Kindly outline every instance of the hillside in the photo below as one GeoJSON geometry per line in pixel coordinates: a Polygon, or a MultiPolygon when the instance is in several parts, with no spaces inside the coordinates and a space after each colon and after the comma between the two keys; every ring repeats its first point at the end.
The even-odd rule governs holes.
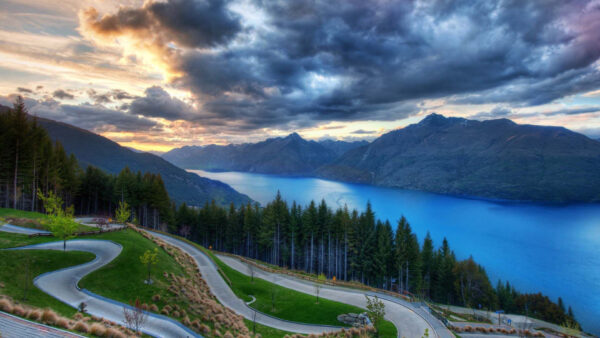
{"type": "Polygon", "coordinates": [[[600,201],[600,143],[585,136],[560,127],[520,125],[506,119],[477,121],[460,118],[448,118],[433,113],[418,123],[383,135],[369,144],[350,151],[335,161],[318,169],[317,175],[324,178],[439,193],[502,199],[556,202],[600,201]]]}
{"type": "Polygon", "coordinates": [[[365,140],[359,141],[350,142],[337,140],[326,139],[326,140],[319,141],[319,145],[320,144],[329,149],[333,151],[338,157],[351,150],[359,147],[364,146],[369,144],[369,142],[365,140]]]}
{"type": "Polygon", "coordinates": [[[261,142],[252,144],[230,145],[225,146],[211,145],[203,147],[186,147],[175,149],[163,155],[163,158],[181,167],[189,169],[198,169],[218,171],[238,171],[285,175],[296,175],[301,176],[310,175],[317,168],[337,157],[336,152],[315,141],[307,141],[295,133],[285,137],[272,138],[261,142]]]}
{"type": "Polygon", "coordinates": [[[221,182],[201,177],[195,174],[189,173],[182,169],[175,166],[154,154],[136,152],[122,146],[106,138],[82,129],[63,123],[51,120],[39,118],[39,124],[46,129],[52,139],[61,142],[68,153],[73,153],[77,158],[81,166],[92,165],[113,174],[118,174],[123,168],[127,166],[134,171],[150,172],[160,174],[171,198],[178,203],[185,202],[189,205],[199,206],[214,199],[218,204],[225,205],[231,203],[238,205],[251,201],[247,196],[239,193],[228,185],[221,182]]]}

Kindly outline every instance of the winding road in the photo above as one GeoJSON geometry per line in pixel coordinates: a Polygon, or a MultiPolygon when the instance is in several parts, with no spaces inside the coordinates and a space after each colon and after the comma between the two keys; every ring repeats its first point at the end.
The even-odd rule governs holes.
{"type": "MultiPolygon", "coordinates": [[[[439,321],[431,316],[426,320],[426,314],[415,311],[414,307],[399,299],[378,295],[386,305],[386,319],[391,321],[398,328],[398,337],[421,337],[427,328],[431,336],[447,338],[455,337],[439,321]]],[[[162,234],[151,232],[151,234],[170,244],[178,247],[192,256],[196,261],[204,278],[213,292],[224,305],[251,320],[254,311],[235,295],[220,275],[212,260],[196,247],[178,239],[162,234]]],[[[321,297],[360,307],[366,308],[366,301],[365,294],[372,296],[376,294],[339,287],[324,286],[321,290],[321,297]]],[[[255,276],[269,281],[275,284],[301,292],[314,295],[314,284],[310,282],[285,275],[270,273],[260,269],[255,269],[255,276]]],[[[257,314],[257,322],[266,325],[287,331],[303,333],[317,333],[331,330],[326,327],[286,322],[266,315],[257,314]]],[[[246,264],[237,259],[227,256],[219,255],[218,257],[227,265],[240,272],[249,275],[249,270],[246,264]]]]}
{"type": "MultiPolygon", "coordinates": [[[[43,291],[64,303],[76,308],[83,302],[87,303],[86,312],[92,315],[104,318],[117,323],[125,324],[124,320],[123,309],[130,306],[95,294],[87,290],[78,288],[78,282],[86,275],[100,268],[109,263],[121,253],[122,248],[119,244],[105,240],[96,240],[82,239],[67,241],[67,251],[83,251],[95,254],[96,258],[90,262],[75,266],[42,274],[34,279],[34,284],[43,291]]],[[[188,328],[172,319],[165,316],[149,313],[147,320],[141,329],[144,333],[157,337],[202,337],[188,328]]],[[[63,242],[51,242],[15,248],[9,250],[63,250],[63,242]]],[[[4,226],[0,230],[4,230],[4,226]]]]}
{"type": "MultiPolygon", "coordinates": [[[[120,245],[110,240],[71,240],[67,242],[67,251],[85,251],[97,255],[93,261],[80,265],[43,274],[35,278],[34,284],[46,293],[75,308],[82,302],[86,303],[88,313],[119,323],[124,323],[123,307],[127,305],[94,294],[86,290],[79,289],[78,282],[86,275],[109,263],[121,253],[122,249],[120,245]]],[[[212,292],[222,304],[248,319],[267,326],[290,332],[309,334],[337,331],[342,327],[292,322],[273,317],[256,311],[235,295],[218,271],[217,267],[209,257],[196,247],[178,239],[163,234],[147,231],[154,236],[188,253],[195,261],[202,275],[212,292]]],[[[421,308],[394,297],[378,294],[386,306],[386,319],[391,321],[398,328],[398,337],[421,337],[427,328],[431,336],[449,338],[454,336],[443,325],[421,308]]],[[[158,337],[198,337],[199,335],[177,322],[165,316],[150,314],[142,329],[147,334],[158,337]]],[[[321,297],[364,308],[366,304],[365,294],[372,296],[376,294],[341,287],[325,286],[321,289],[321,297]]],[[[281,286],[309,294],[314,294],[314,283],[285,275],[275,274],[256,268],[255,276],[269,281],[281,286]]],[[[13,250],[63,250],[62,241],[19,247],[13,250]]],[[[219,257],[225,264],[248,276],[249,270],[246,264],[232,257],[220,255],[219,257]]],[[[12,226],[3,226],[0,231],[32,233],[32,229],[28,229],[12,226]]]]}
{"type": "Polygon", "coordinates": [[[341,329],[341,327],[322,325],[306,324],[288,321],[280,319],[255,311],[242,300],[235,295],[226,282],[219,273],[213,262],[209,257],[196,247],[185,242],[163,234],[147,231],[151,234],[169,244],[177,247],[190,255],[195,261],[204,279],[212,292],[223,305],[252,321],[256,313],[256,322],[268,326],[282,330],[296,333],[311,334],[317,334],[325,332],[332,332],[341,329]]]}

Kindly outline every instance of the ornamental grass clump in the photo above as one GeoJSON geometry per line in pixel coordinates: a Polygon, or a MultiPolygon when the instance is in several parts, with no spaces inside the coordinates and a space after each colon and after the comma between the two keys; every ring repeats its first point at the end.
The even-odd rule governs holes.
{"type": "Polygon", "coordinates": [[[89,333],[89,327],[85,322],[81,321],[77,321],[73,327],[73,330],[84,333],[89,333]]]}
{"type": "Polygon", "coordinates": [[[90,327],[90,334],[97,336],[102,337],[104,336],[106,332],[106,328],[102,325],[98,323],[93,323],[90,327]]]}
{"type": "Polygon", "coordinates": [[[42,317],[41,318],[42,322],[48,324],[53,325],[56,323],[57,319],[57,314],[53,311],[49,309],[45,309],[42,313],[42,317]]]}

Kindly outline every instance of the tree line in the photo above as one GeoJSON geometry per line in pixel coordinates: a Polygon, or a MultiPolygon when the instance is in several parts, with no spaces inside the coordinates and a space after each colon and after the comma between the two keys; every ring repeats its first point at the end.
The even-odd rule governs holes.
{"type": "Polygon", "coordinates": [[[67,155],[61,143],[52,141],[45,130],[39,125],[35,116],[28,115],[23,100],[19,97],[16,101],[13,108],[0,114],[0,201],[0,206],[29,211],[44,211],[38,192],[45,196],[51,192],[62,199],[65,207],[73,205],[76,214],[113,215],[120,201],[126,200],[131,207],[131,213],[137,222],[145,226],[156,227],[163,223],[172,222],[172,205],[161,176],[150,173],[132,172],[126,167],[117,175],[112,175],[92,166],[82,169],[74,155],[67,155]]]}
{"type": "Polygon", "coordinates": [[[389,221],[377,220],[369,203],[363,213],[346,207],[333,210],[323,201],[302,207],[294,202],[290,206],[278,193],[275,199],[262,208],[257,204],[249,204],[236,208],[233,204],[228,207],[219,206],[214,201],[199,208],[183,204],[178,207],[171,202],[160,175],[132,171],[125,167],[118,175],[112,175],[92,166],[82,169],[73,155],[68,156],[60,142],[53,143],[44,129],[37,124],[36,118],[28,115],[22,99],[18,98],[12,109],[0,115],[0,204],[7,208],[35,211],[44,211],[37,191],[46,196],[51,193],[61,198],[66,207],[72,205],[75,213],[82,215],[114,215],[120,201],[125,202],[131,207],[131,221],[144,226],[156,228],[163,227],[208,247],[256,259],[287,268],[338,279],[359,282],[380,288],[411,294],[440,303],[487,309],[503,309],[509,313],[525,314],[559,324],[575,319],[571,307],[567,311],[561,299],[556,304],[542,294],[522,294],[508,283],[499,282],[494,289],[484,268],[472,259],[457,260],[446,239],[436,249],[429,233],[420,243],[404,216],[397,223],[395,229],[389,221]]]}
{"type": "Polygon", "coordinates": [[[420,242],[407,220],[403,217],[397,222],[395,229],[390,222],[377,220],[370,204],[366,204],[365,212],[351,211],[346,207],[333,210],[323,200],[319,203],[312,202],[304,207],[292,202],[291,207],[278,193],[275,199],[262,208],[257,204],[249,204],[237,208],[230,204],[228,208],[209,203],[200,208],[187,207],[184,203],[174,211],[174,221],[169,230],[211,248],[259,260],[282,267],[346,281],[358,281],[367,285],[408,294],[440,303],[492,310],[503,309],[508,312],[527,315],[559,324],[574,320],[572,309],[566,311],[560,299],[558,305],[542,294],[522,294],[508,283],[498,282],[497,286],[493,287],[484,268],[471,257],[458,261],[446,238],[437,248],[429,234],[420,242]]]}

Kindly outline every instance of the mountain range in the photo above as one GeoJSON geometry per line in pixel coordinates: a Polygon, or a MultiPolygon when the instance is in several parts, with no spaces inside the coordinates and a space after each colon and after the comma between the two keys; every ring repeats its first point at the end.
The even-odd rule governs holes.
{"type": "Polygon", "coordinates": [[[555,127],[517,124],[507,119],[480,121],[457,118],[448,118],[433,113],[418,123],[383,135],[368,145],[349,151],[334,161],[318,169],[315,175],[325,178],[360,183],[457,195],[516,200],[559,202],[583,202],[600,201],[600,142],[561,127],[555,127]]]}
{"type": "Polygon", "coordinates": [[[164,158],[184,168],[220,171],[239,171],[286,175],[312,176],[342,181],[463,196],[513,200],[551,202],[600,202],[600,142],[561,127],[521,125],[507,119],[481,121],[431,114],[418,123],[385,134],[371,142],[345,144],[340,141],[317,142],[305,140],[295,133],[283,138],[274,138],[252,144],[179,148],[164,154],[164,158]]]}
{"type": "Polygon", "coordinates": [[[186,171],[153,154],[133,151],[97,134],[63,123],[47,119],[38,118],[38,122],[48,133],[53,140],[61,142],[66,152],[74,154],[82,167],[91,165],[113,174],[117,174],[127,166],[134,171],[150,172],[161,175],[170,197],[177,203],[183,202],[193,206],[200,206],[214,199],[219,205],[226,205],[232,203],[239,205],[249,202],[250,198],[236,191],[228,185],[219,181],[208,179],[186,171]]]}
{"type": "Polygon", "coordinates": [[[285,137],[271,138],[261,142],[222,146],[218,145],[198,146],[190,146],[174,149],[164,154],[163,158],[182,168],[191,169],[199,169],[213,171],[237,171],[296,176],[304,176],[313,174],[315,170],[324,164],[328,163],[347,151],[366,144],[366,141],[352,142],[337,141],[329,140],[320,142],[304,140],[297,132],[285,137]]]}

